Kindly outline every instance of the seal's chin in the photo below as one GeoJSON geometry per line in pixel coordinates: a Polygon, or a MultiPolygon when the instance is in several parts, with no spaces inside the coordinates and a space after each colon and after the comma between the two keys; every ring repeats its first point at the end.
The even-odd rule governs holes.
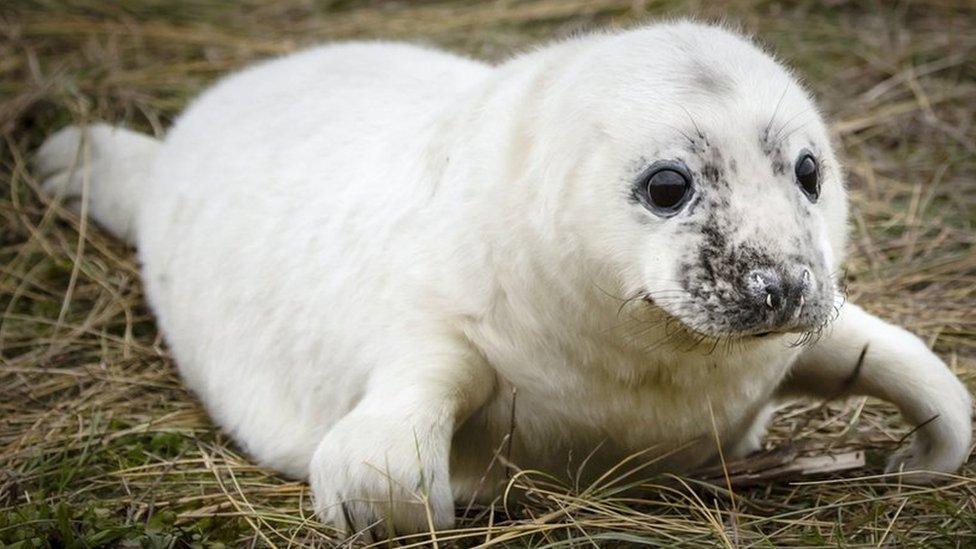
{"type": "Polygon", "coordinates": [[[766,339],[778,336],[801,336],[818,331],[818,326],[809,326],[799,322],[794,322],[789,324],[775,327],[766,326],[760,327],[748,332],[741,333],[740,336],[744,338],[761,339],[766,339]]]}
{"type": "MultiPolygon", "coordinates": [[[[756,330],[737,330],[706,332],[701,330],[695,330],[688,328],[686,323],[682,322],[682,326],[690,333],[698,337],[708,338],[722,340],[734,340],[741,344],[747,344],[751,342],[759,343],[778,339],[778,338],[791,335],[796,336],[800,336],[806,332],[798,329],[786,329],[772,330],[768,329],[756,330]]],[[[675,320],[681,322],[679,318],[675,320]]]]}
{"type": "Polygon", "coordinates": [[[772,339],[778,337],[791,335],[796,336],[804,334],[810,331],[799,326],[790,326],[788,327],[782,327],[775,329],[770,329],[766,327],[750,330],[731,330],[726,332],[707,334],[713,337],[728,338],[748,341],[751,340],[763,340],[772,339]]]}
{"type": "Polygon", "coordinates": [[[735,340],[742,343],[766,341],[789,335],[803,335],[811,330],[797,323],[792,323],[780,326],[771,326],[767,324],[756,326],[749,326],[738,328],[711,328],[717,324],[709,319],[689,319],[670,311],[658,304],[652,298],[644,296],[644,301],[659,314],[667,318],[667,324],[672,332],[682,332],[692,340],[699,339],[735,340]]]}

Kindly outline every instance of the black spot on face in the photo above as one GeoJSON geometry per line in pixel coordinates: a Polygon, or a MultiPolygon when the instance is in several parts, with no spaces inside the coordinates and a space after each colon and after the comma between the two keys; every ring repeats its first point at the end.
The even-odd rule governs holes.
{"type": "Polygon", "coordinates": [[[777,176],[785,176],[790,169],[791,164],[785,157],[782,146],[782,142],[770,134],[770,130],[766,127],[760,134],[759,142],[761,150],[770,162],[773,174],[777,176]]]}
{"type": "Polygon", "coordinates": [[[697,331],[713,334],[740,333],[758,330],[770,330],[791,320],[798,326],[814,327],[823,321],[831,307],[833,293],[830,276],[819,257],[811,231],[805,230],[786,241],[756,235],[737,241],[732,239],[736,226],[728,210],[728,198],[709,200],[708,217],[700,221],[690,221],[682,226],[683,231],[699,234],[699,240],[686,252],[677,269],[682,288],[690,298],[677,313],[685,324],[697,331]],[[791,299],[795,306],[802,291],[806,304],[794,319],[795,308],[772,311],[764,308],[746,282],[754,271],[780,273],[798,273],[806,267],[817,282],[816,287],[797,289],[791,299]]]}
{"type": "Polygon", "coordinates": [[[706,137],[698,135],[691,135],[686,133],[684,136],[686,140],[686,150],[690,155],[695,156],[704,155],[708,149],[709,145],[706,137]]]}
{"type": "Polygon", "coordinates": [[[759,268],[771,268],[776,262],[763,250],[754,246],[733,243],[728,239],[729,221],[720,207],[700,227],[700,241],[695,252],[688,254],[679,268],[683,288],[693,300],[690,310],[684,312],[698,319],[689,323],[693,329],[720,332],[734,331],[759,324],[764,320],[764,311],[753,306],[754,299],[746,292],[741,282],[750,271],[759,268]]]}
{"type": "Polygon", "coordinates": [[[712,194],[720,194],[720,190],[727,190],[729,186],[728,176],[726,172],[726,164],[720,149],[716,147],[711,147],[707,154],[701,155],[704,159],[700,171],[702,182],[710,188],[715,190],[712,194]]]}

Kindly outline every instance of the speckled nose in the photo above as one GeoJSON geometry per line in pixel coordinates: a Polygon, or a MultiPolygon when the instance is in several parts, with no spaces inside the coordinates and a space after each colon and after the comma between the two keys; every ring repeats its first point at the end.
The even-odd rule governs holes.
{"type": "Polygon", "coordinates": [[[751,271],[746,282],[746,286],[755,306],[766,311],[773,324],[781,324],[796,316],[802,309],[805,304],[806,295],[811,285],[811,274],[808,268],[803,267],[790,274],[771,269],[760,269],[751,271]]]}

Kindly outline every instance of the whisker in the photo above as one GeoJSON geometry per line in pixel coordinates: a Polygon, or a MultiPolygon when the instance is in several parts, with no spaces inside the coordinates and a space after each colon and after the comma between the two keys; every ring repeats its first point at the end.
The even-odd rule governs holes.
{"type": "Polygon", "coordinates": [[[769,132],[776,117],[778,113],[783,101],[789,89],[791,82],[788,81],[775,106],[771,117],[765,128],[763,133],[764,137],[768,138],[769,132]]]}
{"type": "Polygon", "coordinates": [[[811,108],[806,108],[795,113],[780,126],[773,137],[776,145],[782,144],[783,139],[779,137],[783,134],[782,133],[789,125],[791,123],[799,117],[809,113],[814,110],[811,108]]]}
{"type": "Polygon", "coordinates": [[[707,141],[705,134],[704,134],[694,118],[691,114],[683,105],[679,105],[688,117],[693,125],[699,138],[707,141]]]}
{"type": "Polygon", "coordinates": [[[808,125],[808,124],[814,120],[811,118],[801,124],[797,127],[791,130],[786,134],[781,137],[777,142],[778,145],[784,142],[791,136],[808,125]]]}

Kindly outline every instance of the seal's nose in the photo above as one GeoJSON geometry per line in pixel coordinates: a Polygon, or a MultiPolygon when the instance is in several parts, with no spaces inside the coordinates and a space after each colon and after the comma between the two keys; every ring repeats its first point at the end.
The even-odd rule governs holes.
{"type": "Polygon", "coordinates": [[[772,310],[779,309],[783,303],[784,293],[783,285],[780,276],[774,273],[770,274],[756,273],[755,276],[758,288],[757,296],[763,301],[766,307],[772,310]]]}
{"type": "Polygon", "coordinates": [[[770,269],[753,270],[748,274],[747,288],[757,307],[765,308],[779,325],[801,309],[805,303],[805,295],[810,285],[810,269],[802,268],[793,274],[786,274],[770,269]]]}

